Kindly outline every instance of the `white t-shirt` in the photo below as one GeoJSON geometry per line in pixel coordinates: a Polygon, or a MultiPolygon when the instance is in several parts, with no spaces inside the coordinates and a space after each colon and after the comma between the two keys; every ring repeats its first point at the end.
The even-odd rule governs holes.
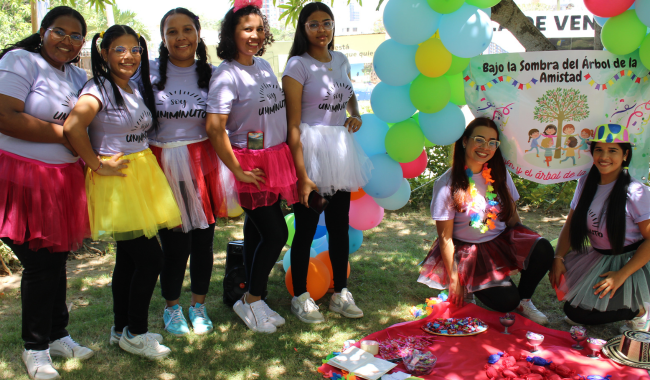
{"type": "MultiPolygon", "coordinates": [[[[64,65],[64,72],[51,66],[40,54],[19,49],[8,52],[0,61],[0,93],[25,102],[24,112],[39,119],[61,125],[62,126],[77,101],[77,94],[87,80],[86,72],[82,69],[70,64],[64,65]]],[[[79,159],[61,144],[53,143],[39,143],[22,140],[7,136],[0,133],[0,149],[17,155],[47,163],[55,164],[74,163],[79,159]]]]}
{"type": "MultiPolygon", "coordinates": [[[[439,221],[450,220],[454,219],[453,233],[452,237],[465,242],[474,243],[482,243],[493,239],[506,229],[506,223],[497,218],[495,222],[495,228],[484,233],[470,225],[471,219],[467,212],[456,212],[453,206],[453,196],[451,193],[451,168],[435,182],[433,190],[433,196],[430,208],[433,220],[439,221]]],[[[480,173],[472,175],[479,195],[478,200],[485,200],[485,195],[487,186],[483,177],[480,173]]],[[[507,175],[507,186],[513,201],[519,200],[519,195],[509,172],[506,171],[507,175]]],[[[485,213],[480,213],[481,220],[485,220],[485,213]]]]}
{"type": "MultiPolygon", "coordinates": [[[[160,91],[154,84],[160,81],[159,66],[159,59],[150,62],[150,77],[156,100],[156,111],[159,124],[159,128],[155,131],[151,129],[148,134],[150,140],[163,143],[178,141],[198,140],[207,137],[206,128],[206,110],[208,95],[208,88],[199,88],[197,83],[198,77],[196,70],[196,63],[189,67],[178,67],[169,62],[167,64],[167,79],[164,90],[160,91]]],[[[217,68],[212,66],[213,74],[217,68]]]]}
{"type": "Polygon", "coordinates": [[[346,56],[340,52],[330,51],[332,61],[325,63],[316,60],[306,53],[300,56],[295,56],[289,59],[283,75],[291,77],[303,85],[301,116],[301,121],[310,125],[328,125],[339,126],[343,125],[346,119],[346,109],[347,103],[354,93],[351,81],[349,77],[351,67],[346,56]]]}
{"type": "Polygon", "coordinates": [[[269,63],[261,58],[254,57],[254,63],[250,66],[245,66],[234,60],[222,62],[213,75],[210,84],[207,109],[208,113],[229,115],[226,125],[231,144],[239,148],[246,148],[248,132],[260,131],[264,132],[264,148],[272,147],[286,141],[287,129],[285,102],[285,96],[269,63]]]}
{"type": "MultiPolygon", "coordinates": [[[[634,178],[632,176],[628,191],[628,197],[626,202],[625,221],[625,238],[624,247],[643,239],[643,237],[637,223],[650,219],[650,189],[634,178]]],[[[606,224],[607,199],[613,188],[616,182],[614,182],[604,185],[599,185],[588,212],[588,216],[586,221],[589,232],[589,239],[592,246],[601,249],[611,249],[611,245],[609,241],[606,224]]],[[[579,179],[570,207],[575,211],[586,182],[587,176],[586,174],[579,179]]]]}
{"type": "Polygon", "coordinates": [[[88,127],[88,132],[93,149],[101,156],[111,156],[121,152],[126,155],[142,151],[148,148],[147,130],[152,127],[152,116],[141,95],[136,82],[130,80],[129,85],[133,91],[131,95],[118,87],[125,103],[125,111],[118,110],[114,98],[111,84],[105,81],[105,87],[111,102],[104,98],[103,91],[91,81],[81,90],[80,97],[87,94],[94,96],[101,101],[102,107],[88,127]]]}

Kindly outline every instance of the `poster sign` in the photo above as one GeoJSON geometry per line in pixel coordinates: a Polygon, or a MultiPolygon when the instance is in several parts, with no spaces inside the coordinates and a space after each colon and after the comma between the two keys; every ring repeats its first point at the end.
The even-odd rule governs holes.
{"type": "Polygon", "coordinates": [[[617,56],[605,51],[545,51],[524,53],[483,55],[472,58],[464,74],[465,92],[467,103],[474,116],[489,117],[495,121],[501,132],[501,147],[508,170],[522,177],[543,184],[557,183],[575,179],[587,173],[593,164],[587,142],[598,125],[609,123],[620,124],[628,128],[631,138],[636,144],[629,173],[641,181],[647,181],[650,149],[648,121],[650,117],[650,71],[642,65],[637,52],[624,56],[617,56]]]}

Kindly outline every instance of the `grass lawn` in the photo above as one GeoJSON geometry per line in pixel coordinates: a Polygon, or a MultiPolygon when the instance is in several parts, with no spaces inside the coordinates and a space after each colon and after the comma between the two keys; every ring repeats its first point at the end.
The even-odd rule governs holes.
{"type": "MultiPolygon", "coordinates": [[[[364,232],[363,246],[350,257],[352,269],[349,285],[357,303],[364,311],[365,317],[355,321],[328,311],[329,294],[317,301],[326,318],[324,324],[310,325],[298,321],[290,311],[290,297],[284,284],[284,273],[280,264],[270,273],[268,305],[287,319],[287,324],[271,335],[252,333],[221,300],[225,261],[225,249],[228,241],[242,238],[242,219],[219,221],[215,236],[215,262],[207,306],[216,331],[208,335],[177,338],[163,332],[162,313],[165,304],[158,286],[150,304],[149,331],[163,333],[166,345],[174,352],[162,362],[153,362],[127,353],[115,346],[108,346],[109,331],[113,320],[110,278],[114,257],[110,252],[104,256],[77,258],[69,262],[68,302],[72,303],[69,328],[72,338],[96,351],[94,357],[86,361],[56,358],[53,364],[64,380],[89,379],[314,379],[323,378],[316,371],[323,358],[333,351],[338,351],[346,339],[358,339],[396,323],[412,319],[407,309],[438,293],[416,282],[419,264],[436,235],[434,226],[426,210],[387,213],[380,227],[364,232]]],[[[19,275],[0,277],[0,335],[0,379],[28,380],[22,360],[21,313],[19,275]]],[[[549,316],[552,328],[568,331],[569,327],[562,320],[563,312],[548,281],[544,278],[533,299],[538,308],[549,316]]],[[[558,212],[548,215],[523,209],[519,212],[524,223],[551,240],[557,237],[566,215],[558,212]]],[[[619,323],[589,328],[590,335],[606,338],[616,335],[619,323]]],[[[187,275],[181,302],[186,315],[189,304],[189,275],[187,275]]]]}

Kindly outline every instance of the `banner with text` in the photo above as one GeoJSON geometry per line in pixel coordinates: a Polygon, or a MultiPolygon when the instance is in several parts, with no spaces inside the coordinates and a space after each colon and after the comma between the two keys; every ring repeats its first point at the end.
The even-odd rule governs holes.
{"type": "Polygon", "coordinates": [[[543,184],[557,183],[575,179],[585,174],[592,167],[592,160],[587,142],[593,135],[596,126],[608,123],[620,124],[628,128],[632,141],[636,143],[629,174],[644,182],[647,178],[650,153],[648,122],[650,115],[650,71],[642,65],[637,52],[624,56],[617,56],[605,51],[545,51],[524,53],[483,55],[472,58],[464,73],[466,101],[475,117],[484,116],[494,120],[501,131],[501,149],[508,169],[521,177],[543,184]]]}

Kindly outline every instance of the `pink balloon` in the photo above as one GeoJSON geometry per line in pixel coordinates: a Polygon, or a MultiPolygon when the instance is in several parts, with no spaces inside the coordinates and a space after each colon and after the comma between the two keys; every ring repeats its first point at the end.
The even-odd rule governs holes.
{"type": "Polygon", "coordinates": [[[403,171],[403,178],[413,178],[417,177],[423,173],[427,166],[428,158],[427,159],[426,148],[419,157],[413,161],[406,163],[400,163],[403,171]]]}
{"type": "Polygon", "coordinates": [[[616,16],[627,10],[631,7],[635,0],[585,0],[584,2],[587,9],[592,13],[597,16],[602,17],[611,17],[616,16]]]}
{"type": "Polygon", "coordinates": [[[372,197],[368,195],[364,195],[363,197],[350,203],[349,220],[350,226],[358,230],[368,230],[378,226],[383,219],[384,213],[384,209],[377,204],[372,197]]]}

